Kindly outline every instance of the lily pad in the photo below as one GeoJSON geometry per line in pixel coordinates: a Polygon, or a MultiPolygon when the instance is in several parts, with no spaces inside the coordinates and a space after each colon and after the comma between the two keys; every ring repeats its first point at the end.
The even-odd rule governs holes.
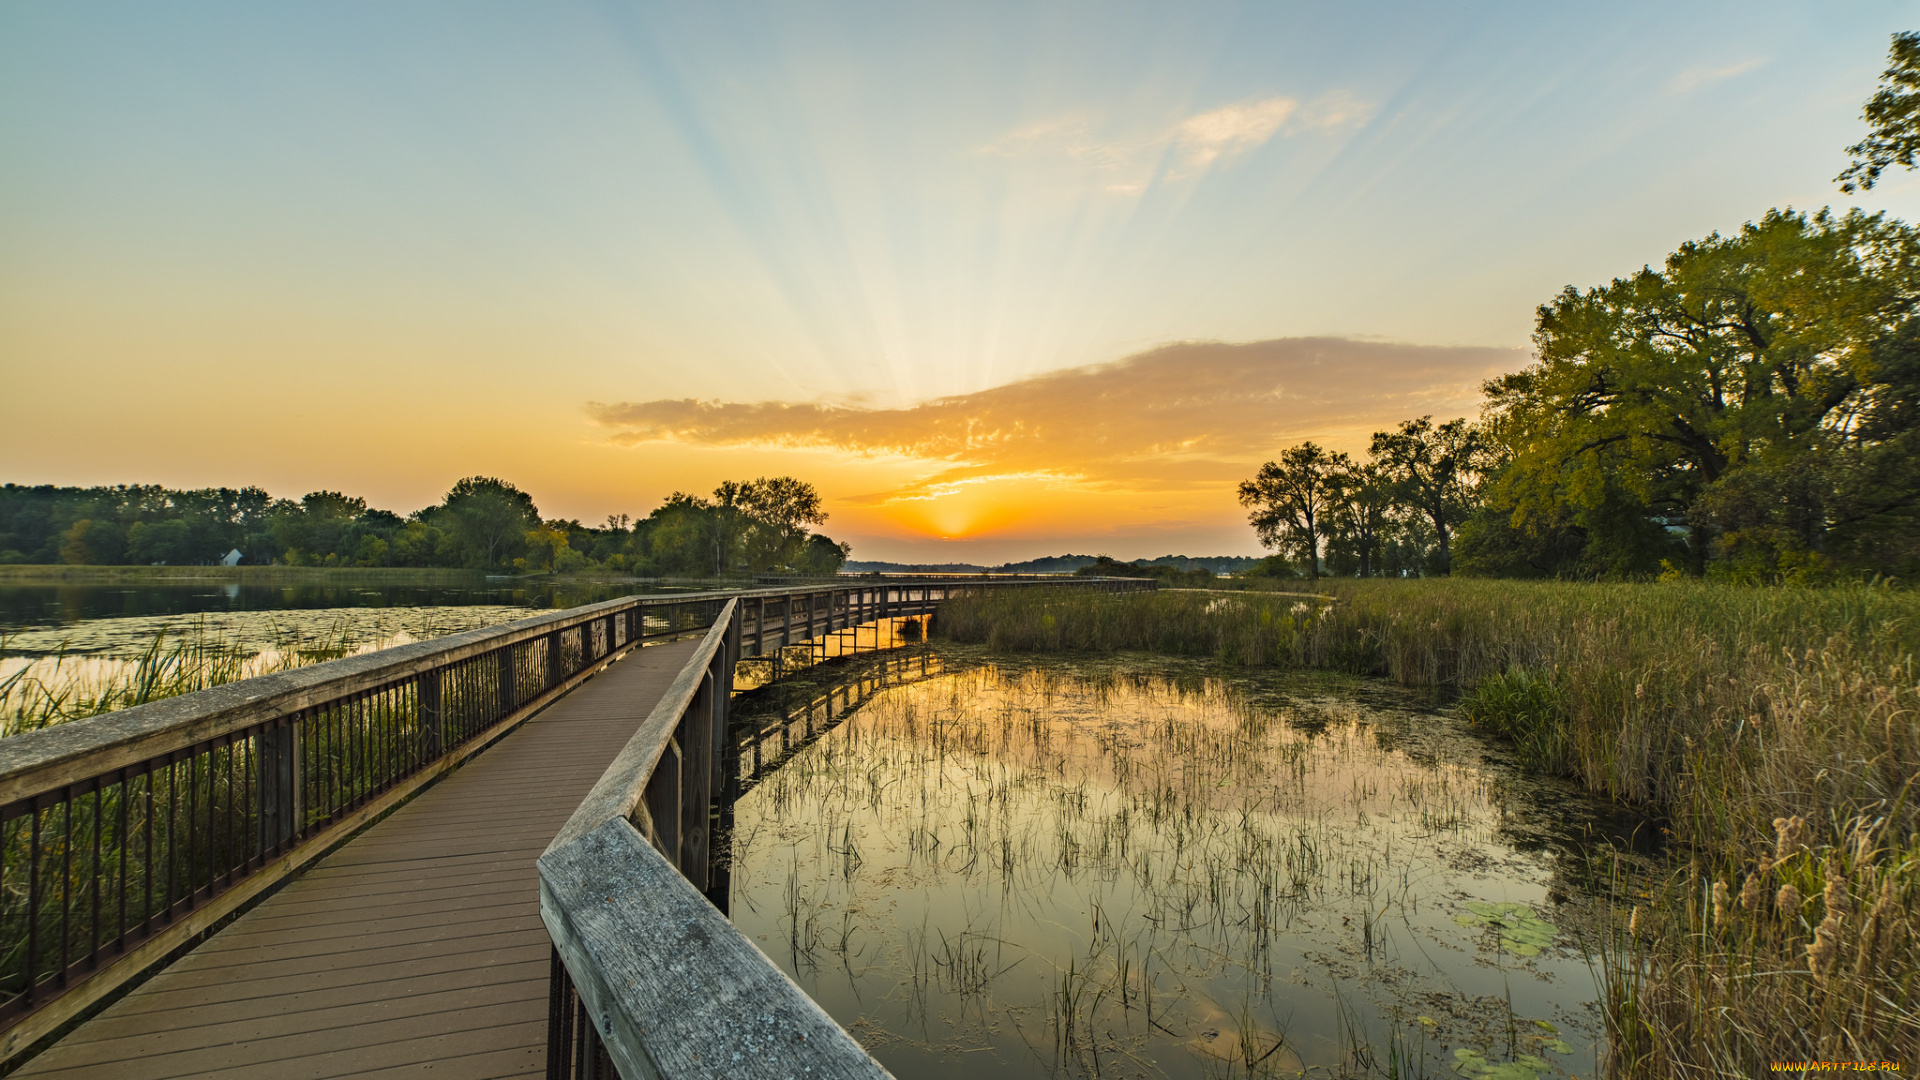
{"type": "Polygon", "coordinates": [[[1478,1051],[1462,1048],[1454,1051],[1455,1061],[1452,1068],[1457,1075],[1475,1080],[1538,1080],[1552,1071],[1552,1064],[1532,1055],[1520,1055],[1510,1062],[1494,1062],[1478,1051]]]}
{"type": "Polygon", "coordinates": [[[1463,926],[1487,928],[1497,930],[1502,947],[1518,956],[1533,956],[1552,944],[1560,932],[1556,926],[1538,917],[1531,908],[1524,904],[1469,901],[1464,906],[1468,913],[1454,916],[1454,921],[1463,926]]]}

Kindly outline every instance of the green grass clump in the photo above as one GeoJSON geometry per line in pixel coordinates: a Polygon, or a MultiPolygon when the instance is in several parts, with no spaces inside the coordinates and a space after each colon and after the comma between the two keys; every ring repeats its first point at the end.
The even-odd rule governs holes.
{"type": "Polygon", "coordinates": [[[1617,1072],[1623,1075],[1752,1074],[1768,1061],[1815,1057],[1881,1060],[1920,1047],[1920,946],[1905,914],[1920,897],[1920,667],[1920,595],[1884,586],[1773,589],[1690,582],[1607,584],[1425,579],[1412,581],[1325,580],[1325,602],[1297,596],[1191,592],[1098,596],[1036,591],[968,596],[944,605],[935,622],[942,635],[1009,651],[1130,650],[1213,657],[1232,665],[1319,668],[1383,677],[1456,699],[1466,719],[1509,740],[1534,768],[1570,776],[1591,790],[1666,817],[1688,864],[1655,890],[1609,977],[1617,1072]],[[1798,856],[1822,868],[1796,888],[1824,894],[1830,880],[1871,899],[1827,922],[1823,898],[1792,918],[1755,923],[1738,939],[1715,932],[1707,883],[1777,895],[1798,856]],[[1781,852],[1778,830],[1791,821],[1799,856],[1781,852]]]}

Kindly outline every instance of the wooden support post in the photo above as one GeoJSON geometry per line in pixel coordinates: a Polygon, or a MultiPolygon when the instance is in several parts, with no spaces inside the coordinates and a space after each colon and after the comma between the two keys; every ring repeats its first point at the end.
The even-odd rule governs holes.
{"type": "Polygon", "coordinates": [[[515,661],[515,646],[510,644],[499,649],[496,654],[497,717],[504,717],[518,708],[518,673],[515,661]]]}
{"type": "Polygon", "coordinates": [[[680,729],[683,752],[680,785],[680,835],[676,860],[682,875],[703,892],[708,886],[708,834],[712,787],[711,773],[715,747],[713,736],[714,715],[717,711],[714,672],[710,667],[703,676],[700,688],[682,719],[680,729]]]}
{"type": "Polygon", "coordinates": [[[682,744],[676,739],[670,740],[646,785],[643,800],[651,826],[649,840],[663,856],[677,864],[681,840],[680,816],[682,767],[682,744]]]}
{"type": "Polygon", "coordinates": [[[296,718],[264,731],[256,737],[255,745],[260,803],[259,850],[264,852],[274,851],[297,837],[301,824],[301,771],[299,767],[299,729],[296,718]]]}
{"type": "Polygon", "coordinates": [[[551,689],[560,685],[564,678],[562,659],[561,632],[557,630],[546,635],[547,649],[547,680],[546,689],[551,689]]]}
{"type": "Polygon", "coordinates": [[[419,756],[417,763],[423,765],[438,760],[445,752],[443,707],[442,702],[441,671],[435,670],[418,676],[416,683],[416,744],[419,756]]]}

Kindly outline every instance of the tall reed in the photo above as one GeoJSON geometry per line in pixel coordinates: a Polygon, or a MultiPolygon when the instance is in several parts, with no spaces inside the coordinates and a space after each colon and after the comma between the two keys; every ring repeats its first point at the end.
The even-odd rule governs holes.
{"type": "Polygon", "coordinates": [[[1881,586],[1767,589],[1691,583],[1615,585],[1437,580],[1322,582],[1327,600],[1189,592],[1100,597],[1044,592],[991,594],[953,600],[935,618],[938,633],[1010,651],[1136,650],[1215,657],[1231,665],[1325,668],[1379,676],[1457,699],[1463,716],[1508,738],[1533,767],[1574,777],[1592,790],[1666,816],[1685,863],[1653,891],[1629,948],[1615,950],[1610,999],[1618,1074],[1655,1076],[1696,1069],[1749,1075],[1769,1062],[1836,1054],[1858,1060],[1920,1050],[1919,951],[1907,914],[1920,890],[1920,667],[1920,596],[1881,586]],[[1711,882],[1739,893],[1750,876],[1769,902],[1789,884],[1810,900],[1790,916],[1738,931],[1724,895],[1715,920],[1711,882]],[[1827,919],[1831,881],[1886,904],[1870,935],[1871,913],[1850,909],[1827,919]],[[1781,852],[1776,823],[1796,822],[1793,852],[1781,852]]]}

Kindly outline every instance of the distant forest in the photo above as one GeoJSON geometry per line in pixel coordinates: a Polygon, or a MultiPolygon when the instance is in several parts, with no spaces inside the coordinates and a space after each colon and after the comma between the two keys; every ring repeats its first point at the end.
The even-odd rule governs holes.
{"type": "Polygon", "coordinates": [[[642,576],[715,576],[764,572],[832,575],[843,565],[849,547],[810,530],[827,519],[813,486],[790,476],[722,483],[709,498],[677,492],[642,520],[613,516],[596,528],[571,519],[544,519],[531,496],[505,480],[477,476],[459,480],[439,503],[403,517],[337,491],[318,491],[296,500],[273,497],[259,487],[180,490],[144,484],[86,488],[6,484],[0,491],[0,563],[92,565],[212,565],[237,550],[243,563],[302,566],[470,568],[524,572],[558,572],[599,569],[642,576]]]}

